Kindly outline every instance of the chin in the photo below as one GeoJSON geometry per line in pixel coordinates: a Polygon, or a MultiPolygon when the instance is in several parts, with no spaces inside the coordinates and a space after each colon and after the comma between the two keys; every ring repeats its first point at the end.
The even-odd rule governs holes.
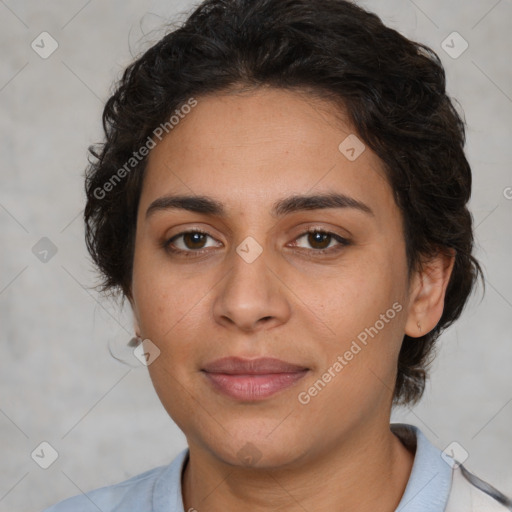
{"type": "Polygon", "coordinates": [[[301,439],[299,433],[307,431],[306,429],[291,430],[278,427],[279,422],[274,421],[270,422],[261,422],[261,429],[257,430],[252,422],[245,428],[241,428],[239,423],[236,431],[226,425],[226,429],[232,435],[223,435],[217,439],[210,437],[207,440],[209,450],[213,455],[227,464],[243,468],[250,468],[269,469],[287,467],[303,457],[306,439],[301,439]]]}

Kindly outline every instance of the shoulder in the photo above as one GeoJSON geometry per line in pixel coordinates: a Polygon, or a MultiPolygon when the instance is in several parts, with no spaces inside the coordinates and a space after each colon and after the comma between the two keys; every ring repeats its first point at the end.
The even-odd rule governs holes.
{"type": "Polygon", "coordinates": [[[113,511],[124,501],[131,499],[133,506],[151,504],[152,487],[155,481],[168,466],[161,466],[135,476],[122,482],[109,486],[102,487],[83,494],[66,499],[49,508],[42,512],[89,512],[101,510],[105,512],[113,511]]]}
{"type": "Polygon", "coordinates": [[[446,512],[501,512],[512,511],[512,500],[487,482],[478,477],[466,469],[453,455],[439,449],[428,440],[418,427],[406,424],[391,424],[391,429],[402,441],[405,446],[416,453],[410,477],[401,501],[397,510],[423,511],[430,510],[442,510],[446,512]]]}
{"type": "Polygon", "coordinates": [[[162,498],[158,493],[165,495],[164,501],[176,499],[176,492],[181,496],[180,477],[183,463],[186,458],[188,451],[184,450],[168,465],[160,466],[139,474],[119,483],[95,489],[90,491],[64,500],[42,511],[45,512],[96,512],[100,511],[105,512],[126,512],[130,511],[137,512],[145,510],[153,510],[155,501],[160,502],[162,498]]]}
{"type": "Polygon", "coordinates": [[[503,512],[512,510],[512,499],[506,496],[494,487],[467,470],[463,465],[454,462],[452,470],[452,484],[447,506],[445,512],[457,512],[461,511],[476,512],[503,512]]]}

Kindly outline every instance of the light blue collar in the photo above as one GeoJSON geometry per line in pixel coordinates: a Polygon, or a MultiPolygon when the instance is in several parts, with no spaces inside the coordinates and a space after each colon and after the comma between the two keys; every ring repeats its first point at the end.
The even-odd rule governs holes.
{"type": "Polygon", "coordinates": [[[441,456],[441,451],[432,444],[416,426],[406,424],[394,423],[389,427],[402,441],[407,446],[417,446],[412,470],[405,491],[395,512],[444,512],[451,488],[452,468],[441,456]]]}

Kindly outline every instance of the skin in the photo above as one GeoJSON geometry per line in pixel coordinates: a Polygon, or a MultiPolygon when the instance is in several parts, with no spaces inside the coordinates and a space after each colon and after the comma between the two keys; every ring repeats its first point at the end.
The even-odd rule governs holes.
{"type": "Polygon", "coordinates": [[[390,430],[389,425],[397,359],[404,333],[416,338],[434,328],[441,316],[453,259],[440,255],[408,279],[401,215],[394,201],[381,161],[368,147],[354,162],[347,159],[337,148],[354,131],[344,114],[325,101],[288,91],[261,89],[248,93],[198,97],[198,105],[150,153],[140,202],[136,232],[131,301],[137,335],[152,341],[162,352],[149,367],[151,379],[165,409],[186,435],[191,455],[181,480],[185,510],[318,511],[322,510],[393,511],[397,507],[408,481],[414,457],[390,430]],[[272,356],[310,369],[300,382],[260,402],[239,402],[218,393],[208,383],[200,368],[218,358],[232,355],[249,358],[272,356]],[[340,192],[369,205],[374,215],[352,208],[331,208],[293,212],[276,218],[270,212],[275,201],[296,194],[316,194],[340,192]],[[402,308],[306,406],[296,397],[315,383],[351,346],[352,341],[398,301],[402,308]],[[146,217],[147,208],[162,195],[208,195],[225,205],[225,218],[178,209],[159,209],[146,217]],[[163,245],[172,237],[197,228],[210,234],[199,241],[185,237],[174,240],[175,247],[193,254],[189,257],[170,253],[163,245]],[[263,252],[249,264],[235,250],[249,236],[256,240],[263,252]],[[347,238],[351,244],[343,246],[333,238],[323,242],[304,234],[309,226],[347,238]],[[250,464],[237,455],[241,449],[250,450],[254,459],[250,464]],[[317,252],[327,246],[332,252],[326,255],[317,252]]]}

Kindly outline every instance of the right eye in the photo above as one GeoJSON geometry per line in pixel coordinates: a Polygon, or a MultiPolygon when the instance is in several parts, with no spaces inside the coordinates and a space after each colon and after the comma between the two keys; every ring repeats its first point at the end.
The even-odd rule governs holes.
{"type": "Polygon", "coordinates": [[[198,230],[192,230],[177,234],[164,243],[164,248],[175,254],[180,254],[188,257],[194,255],[193,253],[203,254],[205,251],[204,249],[211,246],[205,245],[207,239],[210,238],[214,240],[212,236],[209,233],[198,230]]]}

